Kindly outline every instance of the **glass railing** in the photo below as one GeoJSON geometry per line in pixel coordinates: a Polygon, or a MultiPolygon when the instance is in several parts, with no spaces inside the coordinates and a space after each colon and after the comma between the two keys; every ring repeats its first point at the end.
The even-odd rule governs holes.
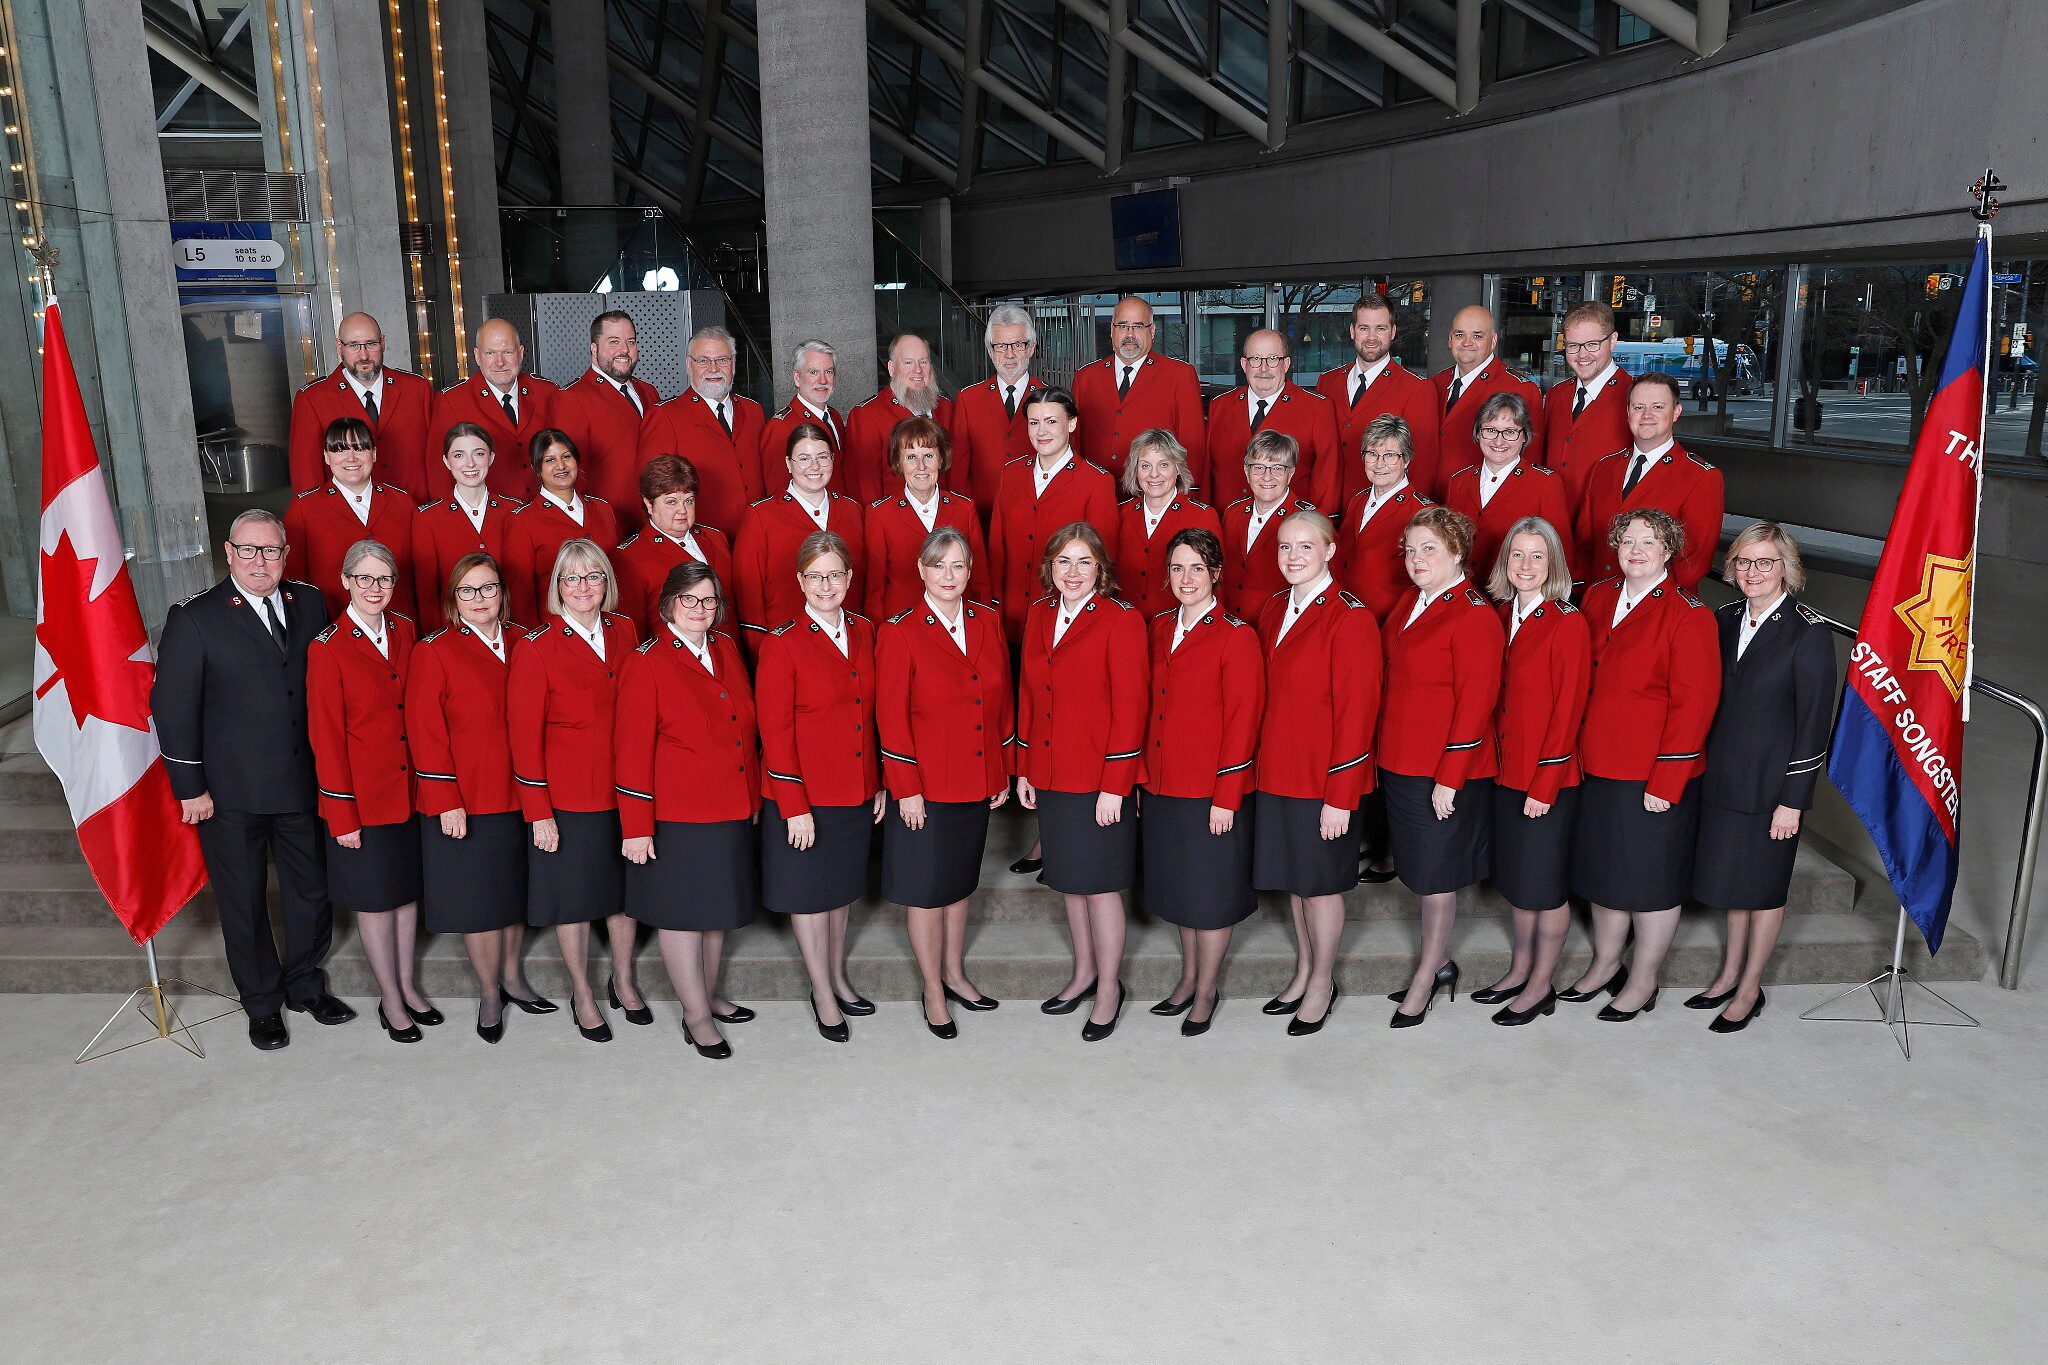
{"type": "Polygon", "coordinates": [[[908,244],[877,218],[874,235],[877,347],[885,347],[893,336],[910,331],[924,338],[931,349],[940,390],[951,394],[986,377],[990,373],[984,345],[984,317],[951,288],[908,244]]]}

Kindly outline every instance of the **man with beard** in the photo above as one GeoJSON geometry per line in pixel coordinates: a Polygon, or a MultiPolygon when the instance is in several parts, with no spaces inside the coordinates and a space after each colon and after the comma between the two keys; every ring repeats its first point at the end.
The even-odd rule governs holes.
{"type": "Polygon", "coordinates": [[[691,338],[685,360],[691,388],[683,394],[656,407],[641,429],[638,463],[641,467],[657,455],[672,454],[690,462],[698,475],[697,520],[735,540],[746,510],[766,494],[760,464],[761,435],[766,420],[759,404],[733,393],[736,351],[732,334],[721,326],[700,328],[691,338]]]}
{"type": "Polygon", "coordinates": [[[645,417],[662,401],[656,387],[634,376],[639,354],[636,325],[626,312],[614,310],[601,313],[590,325],[591,368],[562,390],[557,406],[558,424],[575,443],[581,468],[579,481],[583,490],[604,500],[613,510],[622,537],[634,534],[645,523],[638,499],[639,437],[645,417]]]}
{"type": "Polygon", "coordinates": [[[891,340],[886,363],[888,382],[881,391],[849,412],[840,470],[844,478],[843,491],[865,506],[901,488],[902,478],[887,465],[890,436],[899,422],[914,416],[929,417],[950,430],[953,418],[953,403],[939,394],[928,344],[918,335],[904,332],[891,340]]]}
{"type": "Polygon", "coordinates": [[[1110,324],[1113,355],[1080,369],[1072,388],[1081,412],[1074,444],[1079,454],[1121,480],[1131,440],[1150,428],[1171,431],[1186,450],[1189,473],[1206,499],[1209,480],[1205,422],[1198,375],[1192,365],[1155,353],[1156,328],[1152,308],[1141,298],[1127,295],[1117,303],[1110,324]]]}
{"type": "Polygon", "coordinates": [[[954,447],[948,488],[971,497],[984,519],[991,516],[1004,465],[1034,452],[1026,429],[1026,397],[1038,384],[1029,371],[1038,346],[1035,325],[1028,311],[1011,303],[991,309],[983,338],[996,377],[960,391],[947,430],[954,447]]]}
{"type": "Polygon", "coordinates": [[[297,493],[322,486],[330,477],[324,461],[324,439],[331,422],[346,416],[367,422],[376,438],[381,477],[421,501],[427,497],[428,464],[439,465],[439,449],[428,450],[428,436],[434,393],[431,385],[417,374],[384,366],[385,338],[377,321],[365,312],[354,312],[342,319],[336,336],[340,362],[330,374],[301,389],[293,399],[288,446],[291,484],[297,493]]]}
{"type": "Polygon", "coordinates": [[[488,433],[495,457],[487,480],[491,491],[523,503],[533,499],[536,489],[526,447],[534,435],[556,426],[556,408],[560,391],[555,384],[524,372],[525,349],[513,324],[494,318],[476,329],[474,347],[475,370],[466,381],[443,390],[436,396],[431,427],[431,459],[425,480],[428,486],[424,501],[442,501],[452,495],[453,480],[440,458],[447,430],[461,422],[476,423],[488,433]]]}
{"type": "Polygon", "coordinates": [[[1332,405],[1339,429],[1341,507],[1345,508],[1369,484],[1363,466],[1363,436],[1381,415],[1397,416],[1407,423],[1413,450],[1407,469],[1408,482],[1418,490],[1429,490],[1437,484],[1439,410],[1431,381],[1408,371],[1391,355],[1398,327],[1389,301],[1376,291],[1369,291],[1353,306],[1350,333],[1357,359],[1350,365],[1326,371],[1314,386],[1332,405]]]}
{"type": "Polygon", "coordinates": [[[826,431],[834,456],[834,470],[828,491],[847,495],[842,465],[847,421],[830,403],[836,386],[836,354],[833,347],[823,340],[811,339],[798,343],[791,370],[796,396],[765,424],[758,460],[767,497],[780,493],[787,483],[785,463],[789,433],[798,424],[811,423],[826,431]]]}

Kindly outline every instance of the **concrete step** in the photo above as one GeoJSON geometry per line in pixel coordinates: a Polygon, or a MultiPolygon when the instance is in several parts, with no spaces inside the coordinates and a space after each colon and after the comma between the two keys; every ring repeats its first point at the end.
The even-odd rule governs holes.
{"type": "Polygon", "coordinates": [[[31,751],[24,753],[8,753],[0,759],[0,803],[37,802],[61,803],[63,799],[61,785],[37,752],[31,751]]]}

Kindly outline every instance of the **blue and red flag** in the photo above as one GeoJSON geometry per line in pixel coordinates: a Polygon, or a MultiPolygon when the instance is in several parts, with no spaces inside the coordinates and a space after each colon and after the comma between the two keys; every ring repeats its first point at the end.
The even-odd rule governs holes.
{"type": "Polygon", "coordinates": [[[1988,342],[1989,238],[1980,232],[1956,321],[1855,639],[1829,763],[1829,776],[1870,831],[1897,896],[1933,951],[1938,950],[1948,920],[1958,868],[1962,743],[1972,662],[1971,633],[1977,518],[1981,486],[1988,342]]]}

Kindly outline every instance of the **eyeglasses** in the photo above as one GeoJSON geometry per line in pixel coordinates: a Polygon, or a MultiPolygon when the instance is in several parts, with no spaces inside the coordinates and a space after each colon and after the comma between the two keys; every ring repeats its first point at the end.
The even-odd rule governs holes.
{"type": "Polygon", "coordinates": [[[810,453],[790,455],[786,458],[792,466],[802,469],[812,469],[830,467],[833,456],[829,453],[810,453]]]}
{"type": "Polygon", "coordinates": [[[559,576],[557,581],[563,588],[574,589],[587,586],[597,588],[603,587],[608,580],[608,575],[601,571],[593,571],[583,574],[564,574],[559,576]]]}
{"type": "Polygon", "coordinates": [[[715,595],[701,596],[687,593],[678,595],[676,602],[686,610],[695,611],[715,611],[719,604],[719,598],[715,595]]]}
{"type": "Polygon", "coordinates": [[[993,353],[997,353],[1013,355],[1022,353],[1030,349],[1034,343],[1029,340],[1007,342],[988,342],[988,350],[993,353]]]}
{"type": "Polygon", "coordinates": [[[394,587],[397,580],[394,575],[374,575],[352,574],[345,577],[363,591],[388,590],[394,587]]]}
{"type": "Polygon", "coordinates": [[[480,585],[462,585],[455,588],[455,594],[458,599],[466,602],[495,599],[501,591],[501,586],[497,581],[480,585]]]}
{"type": "Polygon", "coordinates": [[[1578,342],[1565,341],[1563,348],[1567,354],[1592,354],[1614,338],[1604,337],[1592,341],[1578,342]]]}
{"type": "Polygon", "coordinates": [[[1082,557],[1078,558],[1063,556],[1054,560],[1054,569],[1063,573],[1081,569],[1092,569],[1097,567],[1097,562],[1091,557],[1082,557]]]}
{"type": "Polygon", "coordinates": [[[1276,355],[1246,355],[1242,357],[1244,363],[1248,368],[1263,369],[1277,368],[1286,362],[1289,357],[1276,355]]]}
{"type": "Polygon", "coordinates": [[[267,563],[274,563],[282,559],[286,553],[286,547],[281,545],[273,546],[236,543],[230,542],[229,547],[238,559],[245,561],[261,560],[267,563]]]}
{"type": "Polygon", "coordinates": [[[341,351],[364,351],[378,349],[384,345],[382,338],[374,340],[358,341],[339,341],[338,346],[341,351]]]}
{"type": "Polygon", "coordinates": [[[1518,440],[1527,439],[1527,433],[1520,428],[1504,428],[1490,427],[1481,429],[1478,434],[1484,440],[1498,444],[1518,440]]]}
{"type": "Polygon", "coordinates": [[[1114,332],[1134,334],[1154,330],[1154,324],[1149,322],[1113,322],[1110,329],[1114,332]]]}
{"type": "Polygon", "coordinates": [[[1736,558],[1733,562],[1734,570],[1739,573],[1767,573],[1777,568],[1783,561],[1779,558],[1736,558]]]}
{"type": "Polygon", "coordinates": [[[807,587],[821,589],[839,586],[850,580],[850,572],[846,570],[820,572],[809,571],[799,574],[800,579],[807,587]]]}
{"type": "Polygon", "coordinates": [[[731,353],[720,355],[692,355],[688,357],[692,364],[709,369],[718,369],[732,366],[734,358],[731,353]]]}
{"type": "Polygon", "coordinates": [[[1250,475],[1261,476],[1286,475],[1291,473],[1294,467],[1290,464],[1285,464],[1261,462],[1252,462],[1246,464],[1245,468],[1250,475]]]}

